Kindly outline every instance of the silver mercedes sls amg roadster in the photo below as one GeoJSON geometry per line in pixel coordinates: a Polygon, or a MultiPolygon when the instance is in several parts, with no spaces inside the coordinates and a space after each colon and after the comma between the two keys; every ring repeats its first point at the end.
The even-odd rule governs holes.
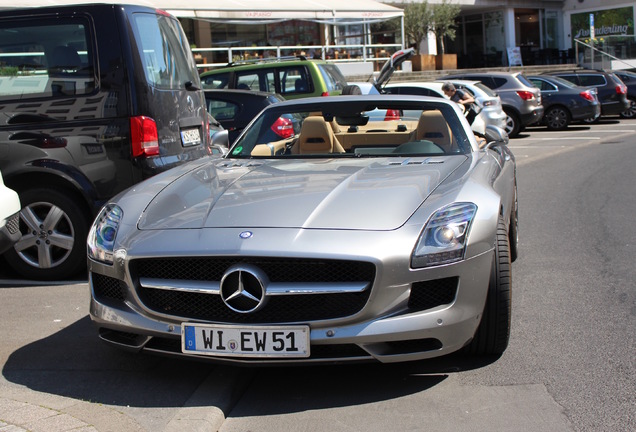
{"type": "Polygon", "coordinates": [[[399,362],[431,358],[461,350],[478,355],[502,355],[508,344],[511,319],[511,263],[517,255],[517,205],[515,161],[503,129],[491,128],[484,136],[476,137],[455,103],[441,99],[399,95],[356,95],[286,101],[269,106],[260,113],[222,156],[194,161],[154,177],[111,199],[95,220],[88,238],[90,314],[101,339],[122,348],[231,363],[274,364],[361,361],[399,362]],[[377,120],[376,112],[387,113],[377,120]]]}

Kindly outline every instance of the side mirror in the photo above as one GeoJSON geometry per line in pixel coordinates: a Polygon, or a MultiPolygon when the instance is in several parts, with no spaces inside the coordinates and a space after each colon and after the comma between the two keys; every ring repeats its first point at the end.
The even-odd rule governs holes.
{"type": "Polygon", "coordinates": [[[486,149],[494,145],[507,145],[509,142],[509,137],[506,131],[499,127],[491,125],[487,125],[484,136],[485,136],[487,143],[486,149]]]}
{"type": "Polygon", "coordinates": [[[226,155],[229,149],[229,134],[228,130],[222,130],[217,132],[212,136],[211,143],[210,147],[214,155],[215,154],[219,154],[226,155]]]}

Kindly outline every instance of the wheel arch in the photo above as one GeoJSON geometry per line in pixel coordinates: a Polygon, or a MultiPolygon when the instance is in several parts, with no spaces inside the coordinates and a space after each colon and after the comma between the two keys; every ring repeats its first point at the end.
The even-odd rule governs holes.
{"type": "Polygon", "coordinates": [[[49,172],[36,170],[22,172],[14,175],[5,180],[6,185],[15,190],[19,195],[28,190],[39,189],[54,189],[58,191],[63,192],[71,199],[76,202],[89,221],[94,217],[95,210],[95,206],[90,204],[96,200],[91,200],[87,194],[81,188],[77,183],[66,177],[49,172]]]}

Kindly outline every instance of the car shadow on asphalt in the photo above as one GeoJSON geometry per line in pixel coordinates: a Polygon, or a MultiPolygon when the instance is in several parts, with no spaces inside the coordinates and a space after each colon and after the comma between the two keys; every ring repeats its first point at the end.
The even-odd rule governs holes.
{"type": "MultiPolygon", "coordinates": [[[[239,377],[234,391],[241,393],[249,386],[251,396],[265,390],[304,401],[301,409],[344,406],[388,400],[432,389],[448,378],[449,374],[486,366],[497,359],[491,358],[477,358],[460,355],[451,355],[439,359],[397,364],[378,364],[374,363],[287,367],[249,367],[221,366],[211,363],[132,353],[110,347],[98,339],[96,329],[87,316],[50,336],[23,346],[10,354],[2,370],[3,375],[7,381],[24,386],[35,391],[97,403],[129,407],[180,407],[193,402],[189,398],[210,374],[225,373],[239,377]]],[[[266,403],[259,409],[269,413],[273,410],[295,410],[292,406],[266,403]]],[[[264,400],[276,401],[279,397],[263,394],[264,400]]]]}

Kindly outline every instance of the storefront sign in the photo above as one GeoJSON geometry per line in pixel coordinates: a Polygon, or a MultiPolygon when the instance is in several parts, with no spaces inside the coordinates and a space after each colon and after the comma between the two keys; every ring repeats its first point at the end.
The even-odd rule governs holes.
{"type": "Polygon", "coordinates": [[[622,36],[634,34],[634,13],[633,6],[614,9],[607,9],[595,11],[591,13],[580,13],[571,15],[571,26],[573,39],[579,39],[596,38],[606,36],[622,36]]]}

